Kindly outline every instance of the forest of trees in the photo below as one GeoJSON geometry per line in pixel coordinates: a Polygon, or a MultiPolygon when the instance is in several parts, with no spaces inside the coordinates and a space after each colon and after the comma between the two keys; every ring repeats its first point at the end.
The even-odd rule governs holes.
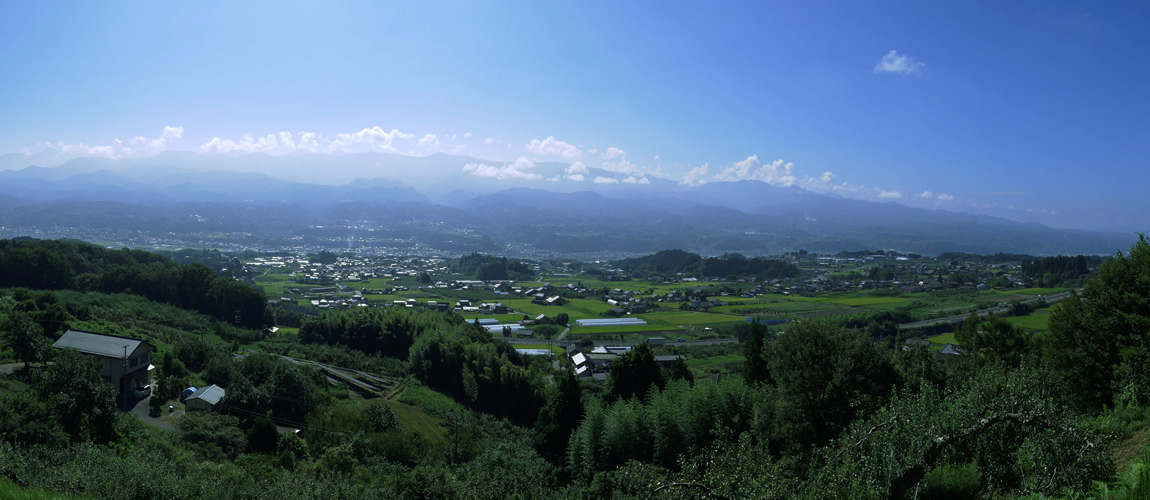
{"type": "Polygon", "coordinates": [[[166,257],[144,251],[128,249],[111,250],[78,241],[28,240],[0,240],[0,288],[21,287],[33,289],[91,291],[107,293],[129,293],[143,296],[155,302],[169,303],[206,314],[214,318],[248,328],[259,328],[270,325],[273,319],[263,294],[230,277],[223,277],[201,263],[179,265],[166,257]]]}
{"type": "Polygon", "coordinates": [[[1066,282],[1076,280],[1090,274],[1090,267],[1097,267],[1102,261],[1098,256],[1089,256],[1079,255],[1074,257],[1068,256],[1057,256],[1042,258],[1026,258],[1022,260],[1022,276],[1038,281],[1042,286],[1049,287],[1059,286],[1066,282]]]}
{"type": "Polygon", "coordinates": [[[798,268],[791,264],[782,261],[760,257],[748,258],[739,254],[727,254],[720,257],[712,257],[704,258],[696,254],[680,250],[664,250],[651,255],[620,260],[618,265],[625,271],[647,275],[660,275],[667,277],[682,275],[701,278],[710,276],[725,277],[729,276],[750,277],[760,280],[791,277],[798,274],[798,268]]]}
{"type": "Polygon", "coordinates": [[[937,257],[938,260],[960,262],[977,262],[987,264],[1000,264],[1010,262],[1015,262],[1027,259],[1033,259],[1033,257],[1028,255],[997,252],[994,254],[989,255],[961,252],[942,252],[937,257]]]}
{"type": "MultiPolygon", "coordinates": [[[[749,324],[739,351],[744,362],[739,374],[700,380],[657,365],[651,345],[641,344],[616,360],[606,383],[577,379],[569,369],[554,370],[549,360],[524,356],[454,314],[421,310],[356,308],[305,319],[296,339],[266,340],[238,359],[234,347],[174,333],[157,336],[159,372],[178,381],[162,383],[161,393],[196,379],[228,386],[223,412],[180,419],[178,432],[145,432],[134,415],[119,412],[97,369],[74,352],[48,353],[56,362],[22,371],[22,378],[0,377],[0,492],[8,484],[88,497],[477,498],[862,498],[1051,497],[1136,498],[1150,486],[1150,459],[1132,458],[1134,475],[1116,478],[1116,447],[1132,434],[1150,429],[1150,244],[1143,236],[1130,250],[1104,262],[1082,291],[1052,308],[1049,330],[1036,334],[995,317],[971,317],[954,334],[966,354],[941,361],[925,347],[876,342],[869,333],[898,319],[898,312],[847,320],[809,319],[789,324],[783,334],[768,332],[757,321],[749,324]],[[350,396],[315,369],[272,356],[284,353],[380,371],[404,380],[403,404],[350,396]],[[436,416],[441,423],[422,430],[405,427],[393,408],[436,416]],[[303,427],[300,435],[274,435],[275,423],[303,427]]],[[[69,322],[82,312],[113,325],[133,325],[131,306],[108,302],[99,291],[34,291],[15,289],[0,296],[4,350],[21,348],[26,333],[45,335],[32,314],[56,304],[69,322]]],[[[176,308],[176,300],[152,308],[176,308]]]]}
{"type": "Polygon", "coordinates": [[[467,276],[471,276],[479,280],[509,280],[524,281],[531,280],[534,276],[534,271],[528,266],[522,262],[504,257],[497,257],[474,253],[462,257],[456,262],[452,262],[453,271],[467,276]]]}

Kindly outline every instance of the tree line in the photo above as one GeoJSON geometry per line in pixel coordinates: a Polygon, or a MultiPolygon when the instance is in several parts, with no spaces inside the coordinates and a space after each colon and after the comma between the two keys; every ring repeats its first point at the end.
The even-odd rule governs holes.
{"type": "Polygon", "coordinates": [[[1076,280],[1084,276],[1089,275],[1091,266],[1098,266],[1103,260],[1097,256],[1061,256],[1045,257],[1047,258],[1027,258],[1022,260],[1021,269],[1024,277],[1040,281],[1043,286],[1051,287],[1058,286],[1065,282],[1076,280]]]}
{"type": "Polygon", "coordinates": [[[126,248],[113,250],[77,241],[61,240],[0,240],[0,287],[24,287],[34,289],[92,291],[107,293],[133,293],[161,303],[170,303],[182,308],[191,309],[232,324],[248,328],[259,328],[270,325],[273,320],[264,295],[249,286],[230,277],[223,277],[201,263],[180,265],[161,255],[126,248]]]}
{"type": "Polygon", "coordinates": [[[762,280],[791,277],[798,274],[798,268],[793,265],[782,261],[760,257],[748,258],[740,254],[728,254],[718,257],[704,258],[697,254],[676,249],[660,251],[647,256],[624,259],[618,262],[619,267],[628,272],[669,277],[681,275],[701,278],[709,276],[728,276],[753,277],[762,280]]]}
{"type": "Polygon", "coordinates": [[[504,280],[527,281],[533,279],[535,274],[533,269],[524,263],[517,260],[475,253],[460,257],[457,261],[450,262],[454,272],[473,277],[478,280],[504,280]]]}

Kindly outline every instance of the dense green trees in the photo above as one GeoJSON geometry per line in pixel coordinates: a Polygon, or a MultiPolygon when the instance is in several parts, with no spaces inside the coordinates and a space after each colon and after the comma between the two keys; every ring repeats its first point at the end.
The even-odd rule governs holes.
{"type": "MultiPolygon", "coordinates": [[[[115,406],[115,389],[100,376],[101,362],[72,349],[57,352],[54,362],[43,370],[34,371],[30,380],[34,404],[16,404],[8,409],[12,413],[4,417],[28,424],[46,434],[44,438],[54,442],[53,434],[61,433],[73,442],[88,441],[106,443],[115,437],[116,420],[121,417],[115,406]]],[[[10,429],[18,436],[13,439],[38,439],[29,437],[19,438],[19,434],[28,430],[10,429]]]]}
{"type": "Polygon", "coordinates": [[[767,346],[770,374],[777,391],[776,400],[766,400],[767,408],[759,413],[760,426],[772,428],[768,433],[772,441],[778,441],[786,448],[802,451],[827,444],[859,416],[866,416],[881,406],[890,395],[898,380],[890,354],[864,336],[841,329],[836,325],[823,321],[805,321],[793,325],[773,343],[767,346]]]}
{"type": "Polygon", "coordinates": [[[587,483],[597,474],[623,465],[633,460],[677,469],[679,457],[684,453],[701,451],[720,441],[747,429],[753,413],[754,392],[739,378],[729,378],[718,384],[702,384],[692,387],[684,382],[669,383],[664,391],[651,393],[645,403],[635,398],[619,400],[605,407],[597,403],[588,406],[582,423],[571,436],[568,451],[568,468],[580,482],[587,483]]]}
{"type": "Polygon", "coordinates": [[[370,425],[369,429],[374,432],[382,432],[393,429],[399,429],[401,426],[390,406],[383,403],[365,405],[362,411],[364,417],[370,425]]]}
{"type": "Polygon", "coordinates": [[[406,359],[410,349],[417,337],[444,324],[457,325],[463,324],[463,318],[456,316],[447,316],[424,310],[410,310],[403,308],[355,308],[346,311],[342,310],[329,311],[318,317],[306,319],[299,332],[300,341],[307,343],[342,344],[368,354],[379,354],[390,357],[406,359]]]}
{"type": "Polygon", "coordinates": [[[464,275],[468,275],[480,280],[510,280],[523,281],[533,279],[534,271],[524,263],[514,260],[509,260],[505,257],[497,257],[475,253],[461,257],[454,265],[454,271],[464,275]]]}
{"type": "Polygon", "coordinates": [[[1094,411],[1113,404],[1117,394],[1144,404],[1150,402],[1150,343],[1150,244],[1142,234],[1126,256],[1120,253],[1100,267],[1098,277],[1086,283],[1081,297],[1075,295],[1058,303],[1052,311],[1049,336],[1044,342],[1046,360],[1061,386],[1070,392],[1072,402],[1080,409],[1094,411]]]}
{"type": "Polygon", "coordinates": [[[612,398],[625,400],[635,397],[645,397],[652,388],[657,390],[663,388],[666,384],[666,378],[661,367],[655,360],[654,354],[649,343],[640,343],[625,354],[612,361],[609,376],[609,393],[612,398]]]}
{"type": "Polygon", "coordinates": [[[413,375],[431,387],[451,396],[480,411],[507,418],[519,425],[533,425],[542,405],[542,375],[527,364],[509,344],[494,340],[477,326],[463,323],[445,325],[420,335],[411,349],[409,361],[413,375]]]}
{"type": "Polygon", "coordinates": [[[1101,259],[1095,256],[1087,257],[1082,255],[1072,256],[1061,256],[1045,257],[1047,258],[1023,258],[1021,268],[1023,276],[1040,282],[1041,286],[1053,287],[1058,286],[1066,281],[1076,280],[1081,277],[1089,274],[1089,266],[1101,264],[1101,259]]]}
{"type": "Polygon", "coordinates": [[[43,360],[51,348],[51,342],[44,336],[42,327],[36,323],[25,313],[21,311],[12,311],[0,327],[0,332],[19,360],[24,362],[26,369],[29,362],[38,362],[43,360]]]}
{"type": "Polygon", "coordinates": [[[689,462],[680,475],[669,475],[663,483],[689,483],[714,495],[732,498],[909,498],[926,485],[921,482],[927,473],[944,464],[949,469],[973,463],[977,472],[978,490],[996,497],[1017,493],[1056,495],[1090,491],[1093,481],[1104,480],[1114,471],[1106,436],[1093,422],[1069,411],[1048,382],[1048,373],[1034,366],[1012,371],[986,370],[952,390],[944,391],[927,384],[912,393],[898,392],[882,409],[852,423],[840,438],[814,451],[809,460],[799,461],[786,457],[776,458],[745,436],[736,445],[720,444],[689,462]]]}
{"type": "MultiPolygon", "coordinates": [[[[264,295],[230,277],[221,276],[199,263],[181,266],[160,255],[131,249],[111,250],[84,243],[71,241],[32,240],[26,241],[0,240],[0,287],[26,287],[35,289],[93,291],[108,293],[133,293],[161,303],[171,303],[181,307],[193,309],[216,318],[248,328],[262,328],[270,319],[264,295]]],[[[53,325],[48,331],[54,331],[59,325],[53,325]]]]}
{"type": "Polygon", "coordinates": [[[757,320],[751,323],[748,334],[744,342],[744,354],[746,361],[744,366],[743,375],[748,384],[755,384],[769,380],[770,374],[764,350],[766,339],[765,327],[757,320]]]}
{"type": "Polygon", "coordinates": [[[1009,366],[1017,367],[1026,356],[1039,356],[1041,352],[1040,336],[1028,333],[1023,327],[1013,325],[1004,319],[993,315],[983,319],[971,314],[954,333],[957,341],[971,352],[988,361],[997,361],[1009,366]]]}
{"type": "Polygon", "coordinates": [[[798,274],[798,268],[791,264],[782,261],[758,257],[750,258],[737,254],[730,254],[719,257],[704,258],[696,254],[680,250],[663,250],[652,255],[621,260],[618,264],[624,271],[645,274],[658,274],[664,276],[674,276],[680,274],[697,277],[714,276],[751,276],[761,280],[790,277],[798,274]]]}
{"type": "Polygon", "coordinates": [[[583,417],[584,411],[582,399],[582,390],[573,372],[569,370],[562,375],[556,375],[557,383],[547,390],[546,402],[540,411],[535,427],[535,440],[536,448],[553,462],[565,456],[566,450],[571,433],[578,427],[583,417]]]}

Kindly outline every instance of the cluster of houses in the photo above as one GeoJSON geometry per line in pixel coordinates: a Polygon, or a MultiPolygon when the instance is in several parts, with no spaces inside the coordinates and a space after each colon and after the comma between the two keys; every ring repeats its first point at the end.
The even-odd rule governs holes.
{"type": "MultiPolygon", "coordinates": [[[[647,312],[649,306],[646,300],[640,297],[640,293],[632,290],[623,290],[619,288],[614,288],[606,295],[603,298],[606,303],[612,307],[605,313],[610,316],[622,316],[626,314],[642,314],[647,312]]],[[[650,298],[657,300],[658,295],[654,295],[650,298]]]]}
{"type": "MultiPolygon", "coordinates": [[[[948,342],[943,348],[935,354],[936,359],[941,362],[952,357],[966,355],[967,351],[955,344],[948,342]]],[[[923,339],[906,339],[902,350],[908,351],[920,345],[926,348],[930,348],[931,342],[923,339]]]]}
{"type": "MultiPolygon", "coordinates": [[[[567,346],[566,358],[578,377],[585,378],[605,379],[609,371],[611,363],[619,357],[629,352],[633,348],[629,346],[598,346],[586,352],[576,344],[571,344],[567,346]]],[[[663,369],[670,369],[673,363],[678,359],[686,359],[681,355],[656,355],[655,360],[663,369]]]]}
{"type": "Polygon", "coordinates": [[[465,315],[472,314],[492,315],[493,314],[505,314],[509,313],[509,307],[501,302],[488,302],[474,303],[470,300],[466,299],[459,299],[455,305],[454,310],[465,315]]]}

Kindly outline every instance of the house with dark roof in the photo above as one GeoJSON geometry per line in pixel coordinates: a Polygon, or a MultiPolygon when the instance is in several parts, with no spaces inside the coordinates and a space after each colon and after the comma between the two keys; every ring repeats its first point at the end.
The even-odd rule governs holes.
{"type": "Polygon", "coordinates": [[[75,349],[84,354],[92,356],[102,362],[101,376],[115,386],[121,395],[130,393],[135,387],[149,384],[151,372],[154,368],[151,355],[154,347],[143,340],[108,334],[69,329],[52,347],[59,349],[75,349]]]}
{"type": "Polygon", "coordinates": [[[948,358],[967,354],[967,351],[952,343],[947,343],[942,350],[936,353],[936,358],[941,361],[943,361],[948,358]]]}
{"type": "Polygon", "coordinates": [[[184,403],[187,411],[194,411],[198,410],[207,411],[214,411],[226,394],[225,389],[214,384],[204,388],[198,389],[195,393],[187,398],[184,403]]]}

